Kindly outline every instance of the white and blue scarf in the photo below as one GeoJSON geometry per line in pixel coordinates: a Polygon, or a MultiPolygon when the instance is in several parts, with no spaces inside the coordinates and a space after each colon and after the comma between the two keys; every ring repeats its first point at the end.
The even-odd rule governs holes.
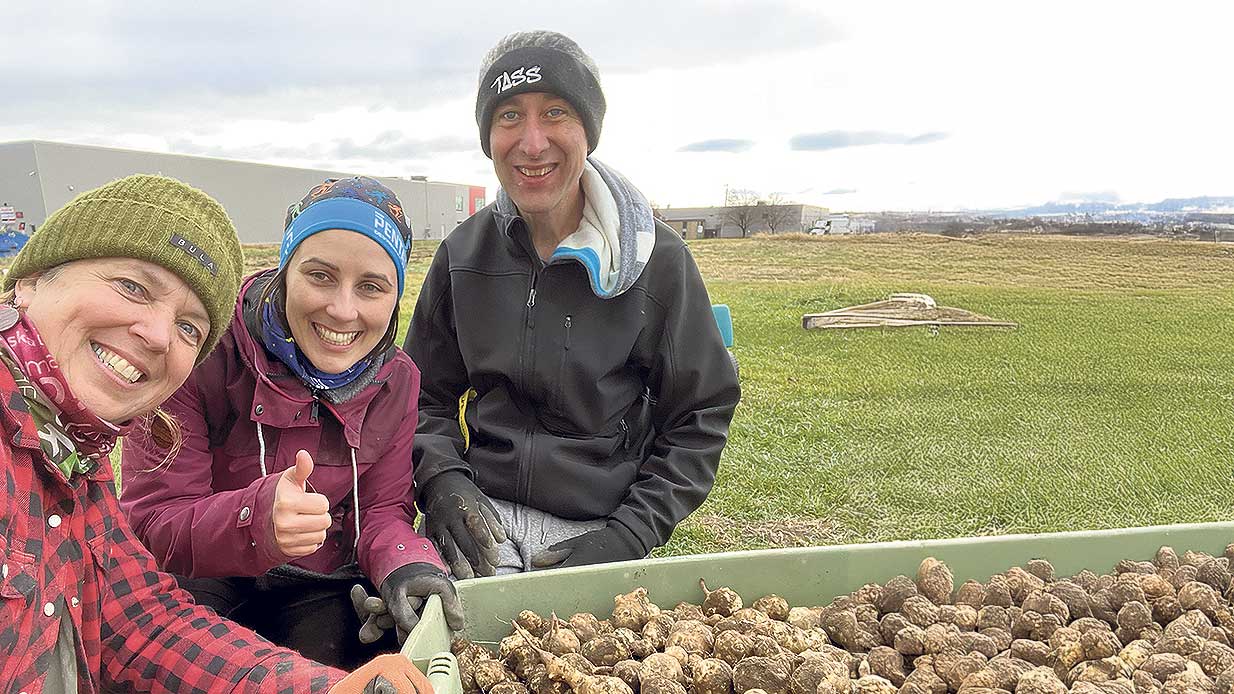
{"type": "MultiPolygon", "coordinates": [[[[650,205],[642,193],[622,175],[593,158],[587,158],[582,175],[582,183],[585,201],[583,215],[579,228],[560,243],[550,258],[549,263],[561,258],[576,260],[587,270],[593,294],[602,299],[609,299],[621,295],[635,283],[649,260],[655,241],[655,222],[650,205]]],[[[517,215],[516,206],[504,190],[499,190],[496,209],[502,214],[517,215]]]]}

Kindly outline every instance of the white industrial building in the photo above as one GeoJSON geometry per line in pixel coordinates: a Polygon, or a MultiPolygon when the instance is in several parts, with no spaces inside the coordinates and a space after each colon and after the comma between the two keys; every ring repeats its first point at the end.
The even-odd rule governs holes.
{"type": "Polygon", "coordinates": [[[738,238],[755,234],[795,232],[806,232],[827,216],[829,209],[812,205],[794,204],[766,204],[761,202],[755,205],[703,207],[667,207],[654,209],[654,214],[669,226],[678,231],[686,239],[709,238],[738,238]]]}
{"type": "MultiPolygon", "coordinates": [[[[324,179],[349,177],[367,172],[347,172],[307,169],[222,159],[40,141],[0,142],[0,190],[1,232],[12,231],[28,234],[77,194],[134,173],[159,174],[176,178],[207,192],[221,202],[233,220],[243,243],[278,243],[281,237],[286,209],[324,179]]],[[[429,238],[440,239],[486,203],[485,187],[428,180],[425,176],[377,177],[399,196],[416,239],[429,238]]]]}

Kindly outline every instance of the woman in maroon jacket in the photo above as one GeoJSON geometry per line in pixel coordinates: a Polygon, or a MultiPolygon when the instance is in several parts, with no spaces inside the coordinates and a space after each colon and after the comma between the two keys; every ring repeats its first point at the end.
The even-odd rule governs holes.
{"type": "Polygon", "coordinates": [[[429,594],[441,595],[451,627],[461,628],[461,611],[436,549],[414,530],[411,456],[420,374],[412,360],[394,345],[403,278],[412,238],[398,199],[389,189],[369,177],[322,182],[288,210],[278,268],[249,277],[243,284],[234,318],[215,352],[197,367],[164,407],[183,428],[183,444],[171,457],[149,431],[137,431],[123,446],[123,507],[135,530],[165,570],[177,574],[198,602],[318,661],[348,667],[393,644],[390,634],[375,644],[362,644],[355,636],[360,627],[348,590],[366,577],[380,591],[393,622],[408,632],[418,619],[415,611],[429,594]]]}

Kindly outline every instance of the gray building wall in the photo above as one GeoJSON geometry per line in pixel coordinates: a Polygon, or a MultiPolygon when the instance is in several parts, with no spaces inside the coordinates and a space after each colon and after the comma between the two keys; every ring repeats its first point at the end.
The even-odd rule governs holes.
{"type": "Polygon", "coordinates": [[[431,228],[431,234],[433,239],[441,239],[455,227],[469,216],[468,209],[468,191],[467,187],[430,186],[429,197],[428,224],[431,228]]]}
{"type": "Polygon", "coordinates": [[[30,224],[39,225],[46,216],[46,210],[37,172],[38,168],[33,147],[25,146],[21,143],[0,143],[0,206],[9,205],[22,212],[27,225],[25,231],[29,232],[30,224]]]}
{"type": "MultiPolygon", "coordinates": [[[[681,230],[683,222],[702,220],[702,229],[698,233],[699,238],[742,238],[741,228],[731,220],[728,208],[721,206],[715,207],[663,208],[655,210],[655,214],[675,229],[681,230]]],[[[783,209],[783,217],[788,221],[777,226],[776,233],[808,231],[818,219],[826,219],[829,209],[817,206],[798,204],[776,206],[783,209]]],[[[758,208],[771,206],[756,206],[753,215],[753,223],[748,227],[747,236],[759,233],[771,233],[768,225],[759,218],[758,208]]],[[[686,234],[691,233],[687,223],[686,234]]]]}
{"type": "MultiPolygon", "coordinates": [[[[718,236],[724,224],[723,213],[724,207],[711,207],[673,208],[654,209],[656,215],[675,229],[682,230],[682,223],[694,222],[698,225],[697,238],[713,238],[718,236]]],[[[741,236],[739,232],[735,236],[741,236]]]]}
{"type": "MultiPolygon", "coordinates": [[[[21,196],[37,198],[38,208],[31,202],[25,217],[36,225],[77,194],[134,173],[160,174],[180,179],[207,192],[225,206],[243,243],[277,243],[281,237],[286,208],[327,177],[341,178],[365,173],[307,169],[221,159],[36,141],[0,144],[0,202],[21,196]],[[31,183],[40,191],[31,194],[31,183]]],[[[392,177],[377,177],[398,195],[416,238],[441,238],[468,216],[470,185],[392,177]],[[457,212],[455,202],[461,196],[464,211],[457,212]]]]}

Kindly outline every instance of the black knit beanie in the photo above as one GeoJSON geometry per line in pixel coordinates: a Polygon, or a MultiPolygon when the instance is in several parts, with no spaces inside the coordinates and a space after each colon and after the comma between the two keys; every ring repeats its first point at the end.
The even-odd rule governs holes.
{"type": "Polygon", "coordinates": [[[510,97],[526,92],[547,92],[557,95],[569,102],[579,114],[586,131],[589,155],[598,145],[606,105],[595,64],[572,40],[559,33],[547,31],[513,33],[501,40],[487,55],[482,67],[476,103],[476,116],[483,152],[491,159],[490,138],[493,115],[498,105],[510,97]]]}

